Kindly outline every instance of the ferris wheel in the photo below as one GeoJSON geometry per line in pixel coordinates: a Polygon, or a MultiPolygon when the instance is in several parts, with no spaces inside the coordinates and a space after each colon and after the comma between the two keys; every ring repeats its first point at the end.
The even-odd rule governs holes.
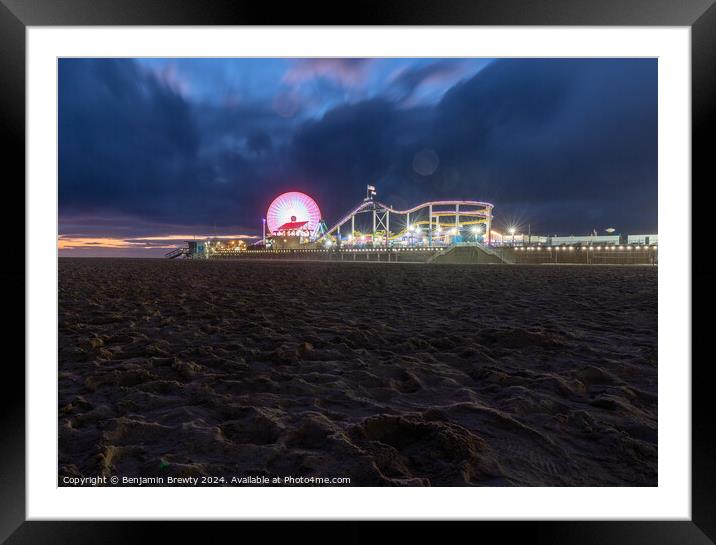
{"type": "Polygon", "coordinates": [[[273,200],[268,209],[266,216],[267,225],[269,232],[274,232],[282,226],[288,223],[299,222],[308,222],[305,226],[309,232],[313,232],[318,225],[321,219],[321,212],[316,202],[309,196],[300,192],[287,192],[280,195],[273,200]]]}

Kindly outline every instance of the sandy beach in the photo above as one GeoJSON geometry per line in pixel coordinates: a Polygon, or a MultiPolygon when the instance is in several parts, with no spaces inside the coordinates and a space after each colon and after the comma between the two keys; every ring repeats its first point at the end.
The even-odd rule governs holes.
{"type": "Polygon", "coordinates": [[[59,476],[199,477],[204,476],[296,476],[349,477],[351,485],[508,486],[657,486],[657,267],[444,265],[304,262],[175,261],[144,259],[59,259],[59,476]]]}

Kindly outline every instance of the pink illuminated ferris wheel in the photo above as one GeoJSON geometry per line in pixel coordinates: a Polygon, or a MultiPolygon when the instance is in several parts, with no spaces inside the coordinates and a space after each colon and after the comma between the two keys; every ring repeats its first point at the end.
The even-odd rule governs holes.
{"type": "Polygon", "coordinates": [[[300,192],[286,192],[275,198],[270,205],[267,212],[266,219],[269,232],[274,232],[285,224],[293,222],[308,222],[305,227],[312,233],[321,220],[321,212],[316,202],[309,196],[300,192]]]}

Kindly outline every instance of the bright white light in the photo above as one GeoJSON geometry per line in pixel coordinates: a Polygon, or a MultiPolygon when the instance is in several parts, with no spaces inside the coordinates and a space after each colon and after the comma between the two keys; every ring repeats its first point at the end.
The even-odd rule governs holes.
{"type": "Polygon", "coordinates": [[[516,231],[515,227],[510,227],[509,229],[509,233],[512,235],[514,235],[516,231]]]}

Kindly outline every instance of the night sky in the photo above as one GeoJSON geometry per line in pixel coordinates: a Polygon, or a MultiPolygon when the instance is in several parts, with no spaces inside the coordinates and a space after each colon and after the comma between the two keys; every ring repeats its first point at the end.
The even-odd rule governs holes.
{"type": "Polygon", "coordinates": [[[59,59],[59,210],[61,255],[160,255],[192,235],[259,235],[267,206],[278,193],[290,190],[304,191],[316,199],[329,226],[365,196],[366,183],[377,186],[379,200],[400,209],[439,198],[486,200],[495,204],[495,228],[516,224],[540,234],[583,234],[612,227],[623,233],[651,233],[657,231],[657,60],[651,59],[323,59],[59,59]]]}

